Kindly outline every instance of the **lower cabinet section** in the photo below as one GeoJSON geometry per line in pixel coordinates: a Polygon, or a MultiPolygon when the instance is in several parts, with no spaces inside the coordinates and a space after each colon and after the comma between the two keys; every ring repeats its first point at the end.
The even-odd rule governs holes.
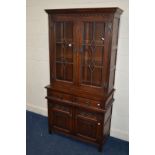
{"type": "Polygon", "coordinates": [[[84,141],[91,142],[98,145],[100,149],[101,150],[103,142],[104,142],[107,136],[109,136],[110,130],[111,113],[112,109],[111,107],[106,111],[102,113],[84,109],[73,105],[64,103],[65,102],[56,101],[52,100],[54,101],[48,101],[48,114],[49,130],[50,132],[55,131],[63,133],[84,141]]]}

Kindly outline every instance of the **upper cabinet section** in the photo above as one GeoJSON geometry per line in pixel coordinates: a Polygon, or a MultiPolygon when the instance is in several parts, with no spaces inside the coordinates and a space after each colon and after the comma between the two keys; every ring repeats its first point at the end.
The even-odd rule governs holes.
{"type": "Polygon", "coordinates": [[[49,42],[50,64],[50,83],[54,89],[61,89],[62,85],[65,91],[71,89],[73,90],[78,88],[77,92],[89,92],[95,92],[98,94],[110,92],[114,86],[115,68],[117,52],[117,43],[119,23],[119,18],[122,10],[118,8],[90,8],[88,9],[85,8],[81,9],[64,9],[44,10],[48,13],[49,25],[49,42]]]}

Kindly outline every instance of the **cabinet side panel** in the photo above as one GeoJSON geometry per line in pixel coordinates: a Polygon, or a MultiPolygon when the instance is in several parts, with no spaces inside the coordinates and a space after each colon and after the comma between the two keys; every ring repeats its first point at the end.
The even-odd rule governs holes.
{"type": "Polygon", "coordinates": [[[113,25],[112,40],[111,54],[110,58],[110,62],[109,77],[109,85],[108,92],[109,92],[113,89],[115,80],[115,73],[116,67],[117,51],[118,38],[119,28],[119,20],[118,18],[114,18],[113,25]]]}
{"type": "Polygon", "coordinates": [[[49,58],[50,72],[50,84],[52,84],[55,78],[55,57],[54,48],[55,50],[54,41],[55,43],[54,38],[54,25],[53,18],[49,13],[48,16],[48,23],[49,27],[48,25],[49,40],[49,58]]]}
{"type": "Polygon", "coordinates": [[[104,117],[104,126],[103,133],[105,139],[108,135],[109,137],[111,124],[112,110],[112,105],[113,107],[112,103],[106,111],[104,117]]]}
{"type": "Polygon", "coordinates": [[[111,123],[111,119],[110,117],[104,125],[104,138],[108,138],[106,137],[110,135],[110,129],[111,123]]]}

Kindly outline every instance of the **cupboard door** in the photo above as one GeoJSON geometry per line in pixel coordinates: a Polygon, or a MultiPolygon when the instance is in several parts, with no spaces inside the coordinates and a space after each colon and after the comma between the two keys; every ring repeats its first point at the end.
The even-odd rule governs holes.
{"type": "Polygon", "coordinates": [[[74,75],[75,69],[74,71],[75,65],[75,60],[74,56],[75,46],[75,33],[74,28],[75,30],[75,25],[73,21],[71,20],[66,20],[68,21],[61,19],[63,20],[57,20],[52,22],[53,26],[52,27],[53,35],[51,39],[52,40],[54,40],[50,43],[52,44],[51,51],[51,56],[53,61],[51,62],[53,67],[52,68],[52,73],[51,78],[52,76],[52,81],[62,82],[67,83],[67,82],[72,83],[74,82],[74,75]]]}
{"type": "Polygon", "coordinates": [[[92,22],[87,21],[83,21],[81,27],[81,31],[80,52],[81,52],[80,57],[80,84],[91,86],[103,87],[103,78],[104,74],[103,69],[104,71],[104,47],[105,29],[105,23],[100,21],[94,21],[96,22],[90,21],[92,22]]]}
{"type": "Polygon", "coordinates": [[[75,126],[76,134],[77,136],[85,139],[88,140],[95,142],[98,141],[98,138],[100,134],[99,132],[101,127],[101,123],[98,122],[97,119],[96,115],[87,111],[79,110],[76,111],[75,122],[75,126]]]}
{"type": "Polygon", "coordinates": [[[52,128],[61,132],[70,133],[71,133],[72,129],[72,111],[71,107],[61,104],[52,104],[52,108],[50,108],[50,112],[51,118],[52,128]]]}

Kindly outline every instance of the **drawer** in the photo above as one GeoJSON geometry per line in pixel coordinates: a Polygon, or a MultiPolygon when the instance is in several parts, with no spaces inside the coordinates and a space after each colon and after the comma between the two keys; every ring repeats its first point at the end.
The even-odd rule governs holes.
{"type": "Polygon", "coordinates": [[[71,101],[71,103],[73,99],[72,95],[67,94],[58,92],[50,91],[48,91],[48,96],[50,96],[63,100],[71,101]]]}
{"type": "Polygon", "coordinates": [[[78,97],[76,97],[75,102],[82,105],[96,107],[97,108],[101,108],[101,102],[100,101],[96,101],[84,98],[78,97]]]}

